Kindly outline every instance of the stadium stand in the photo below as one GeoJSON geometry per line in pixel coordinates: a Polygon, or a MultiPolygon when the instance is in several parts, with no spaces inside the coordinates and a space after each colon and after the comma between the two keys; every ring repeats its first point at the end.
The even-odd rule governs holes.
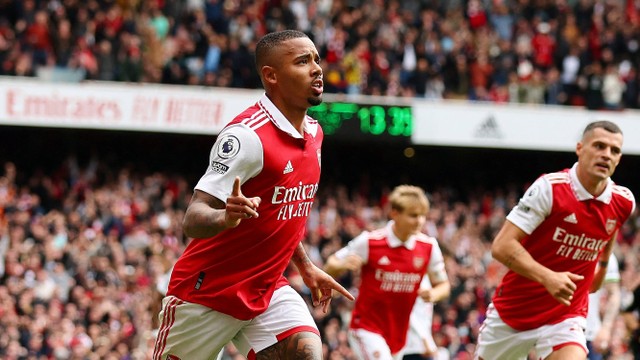
{"type": "MultiPolygon", "coordinates": [[[[162,134],[139,134],[85,130],[59,130],[4,127],[0,135],[3,144],[16,149],[23,143],[29,151],[8,161],[6,153],[1,155],[0,188],[0,301],[0,357],[8,359],[149,359],[157,326],[156,316],[167,271],[188,240],[181,233],[181,218],[205,159],[186,161],[194,153],[205,154],[211,145],[211,137],[162,134]],[[154,149],[155,157],[149,158],[149,149],[154,149]],[[171,149],[161,146],[171,142],[171,149]]],[[[500,164],[489,161],[498,154],[497,150],[457,152],[461,162],[473,165],[455,170],[444,165],[452,151],[427,148],[430,164],[419,167],[400,160],[382,170],[375,165],[391,149],[380,145],[367,156],[344,156],[352,150],[348,145],[329,143],[324,155],[333,170],[326,171],[305,240],[310,257],[321,266],[329,255],[364,229],[372,229],[386,221],[385,195],[396,183],[411,182],[426,187],[432,200],[432,210],[425,230],[438,238],[445,254],[453,289],[451,299],[435,307],[434,330],[438,344],[448,350],[454,359],[467,359],[473,351],[479,325],[503,268],[490,258],[489,245],[506,212],[514,205],[526,186],[519,178],[496,180],[494,174],[527,160],[535,173],[545,161],[569,164],[573,156],[534,152],[501,155],[500,164]],[[464,175],[468,173],[477,174],[472,180],[464,175]]],[[[326,349],[325,359],[351,359],[351,352],[345,337],[352,303],[336,297],[329,314],[313,309],[326,349]]],[[[623,288],[630,295],[637,277],[637,217],[621,233],[617,254],[624,265],[623,288]]],[[[628,355],[626,330],[620,318],[614,351],[628,355]]],[[[287,275],[293,286],[309,301],[308,292],[292,266],[287,275]]],[[[357,277],[345,277],[340,280],[356,294],[357,277]]],[[[228,348],[224,359],[243,359],[232,347],[228,348]]],[[[624,165],[634,167],[638,161],[634,158],[624,165]]]]}
{"type": "Polygon", "coordinates": [[[326,91],[352,94],[454,98],[499,102],[536,103],[584,106],[590,109],[609,109],[638,108],[640,91],[637,71],[640,60],[638,5],[633,0],[491,1],[422,1],[240,0],[192,0],[188,1],[138,0],[48,0],[0,1],[0,75],[37,76],[46,79],[83,79],[250,88],[261,87],[253,68],[252,51],[256,42],[265,32],[286,28],[296,28],[309,34],[320,49],[323,59],[326,91]]]}

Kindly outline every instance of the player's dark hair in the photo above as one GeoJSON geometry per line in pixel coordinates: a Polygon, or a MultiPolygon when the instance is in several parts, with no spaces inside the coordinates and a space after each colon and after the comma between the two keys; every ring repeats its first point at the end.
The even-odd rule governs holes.
{"type": "Polygon", "coordinates": [[[263,62],[265,59],[269,58],[269,54],[272,50],[283,42],[289,40],[298,38],[309,37],[304,32],[293,30],[282,30],[284,31],[273,32],[265,35],[256,43],[255,58],[255,62],[258,73],[260,73],[260,68],[264,65],[263,62]]]}
{"type": "Polygon", "coordinates": [[[602,121],[596,121],[591,123],[586,126],[583,132],[583,136],[587,134],[589,132],[597,128],[601,128],[611,133],[616,134],[622,134],[622,131],[619,126],[614,123],[610,121],[604,120],[600,120],[602,121]]]}

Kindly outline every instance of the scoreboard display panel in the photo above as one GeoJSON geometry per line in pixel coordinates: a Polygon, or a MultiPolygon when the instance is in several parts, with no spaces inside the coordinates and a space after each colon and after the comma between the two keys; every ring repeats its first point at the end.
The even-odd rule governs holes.
{"type": "Polygon", "coordinates": [[[325,102],[308,110],[308,114],[319,121],[327,138],[333,138],[337,140],[362,141],[384,141],[410,143],[413,126],[412,110],[410,105],[367,104],[354,102],[325,102]]]}

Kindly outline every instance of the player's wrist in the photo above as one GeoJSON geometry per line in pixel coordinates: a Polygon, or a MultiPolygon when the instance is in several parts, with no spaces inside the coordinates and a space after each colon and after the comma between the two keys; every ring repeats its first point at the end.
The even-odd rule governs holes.
{"type": "Polygon", "coordinates": [[[605,268],[608,266],[608,261],[600,260],[599,263],[600,267],[605,268]]]}

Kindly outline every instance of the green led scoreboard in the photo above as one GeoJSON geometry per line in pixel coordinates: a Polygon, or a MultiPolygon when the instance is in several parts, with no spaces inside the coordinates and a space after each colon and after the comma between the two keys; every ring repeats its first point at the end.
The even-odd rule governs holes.
{"type": "Polygon", "coordinates": [[[337,140],[362,141],[380,141],[410,143],[413,126],[412,110],[410,105],[369,104],[354,102],[325,102],[308,110],[308,114],[319,121],[327,138],[333,138],[337,140]]]}

